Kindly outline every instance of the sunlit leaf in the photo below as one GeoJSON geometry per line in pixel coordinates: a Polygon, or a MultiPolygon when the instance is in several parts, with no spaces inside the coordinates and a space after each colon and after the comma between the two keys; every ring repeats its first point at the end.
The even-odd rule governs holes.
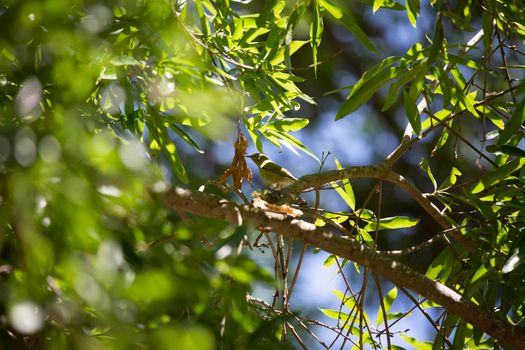
{"type": "Polygon", "coordinates": [[[420,11],[420,1],[418,0],[407,0],[406,3],[406,7],[408,18],[411,24],[415,29],[416,27],[416,21],[420,11]]]}
{"type": "Polygon", "coordinates": [[[401,338],[411,346],[416,349],[421,350],[429,350],[433,349],[432,343],[428,342],[422,342],[412,337],[410,337],[404,334],[400,334],[401,338]]]}
{"type": "Polygon", "coordinates": [[[506,274],[511,272],[513,271],[524,262],[525,258],[525,253],[524,251],[520,246],[513,251],[512,255],[508,258],[503,267],[501,271],[501,272],[506,274]]]}
{"type": "MultiPolygon", "coordinates": [[[[390,307],[397,297],[398,289],[394,286],[387,294],[383,299],[384,313],[386,313],[388,319],[390,307]]],[[[379,307],[378,309],[378,313],[376,323],[378,325],[382,323],[384,319],[383,314],[383,308],[379,307]]]]}
{"type": "Polygon", "coordinates": [[[441,189],[445,189],[450,187],[456,184],[457,180],[457,177],[461,176],[462,174],[456,167],[452,167],[450,173],[450,174],[440,186],[439,188],[441,189]]]}
{"type": "MultiPolygon", "coordinates": [[[[355,198],[354,194],[353,189],[348,179],[345,179],[341,181],[341,183],[342,187],[336,183],[332,183],[331,185],[352,210],[353,211],[355,211],[355,198]]],[[[337,159],[335,159],[336,166],[339,171],[343,168],[337,159]]]]}
{"type": "Polygon", "coordinates": [[[323,314],[331,318],[338,320],[343,320],[348,318],[350,316],[346,313],[344,313],[337,310],[325,309],[319,309],[323,314]]]}
{"type": "Polygon", "coordinates": [[[423,158],[419,165],[422,170],[426,172],[433,185],[435,192],[437,189],[437,183],[433,174],[431,170],[427,160],[424,158],[423,158]]]}
{"type": "Polygon", "coordinates": [[[284,118],[278,119],[266,126],[271,127],[279,131],[292,132],[298,131],[302,129],[309,124],[309,120],[304,118],[284,118]]]}
{"type": "Polygon", "coordinates": [[[417,218],[412,218],[404,216],[396,216],[392,217],[388,217],[379,219],[379,225],[375,222],[369,223],[365,228],[365,230],[370,231],[375,231],[377,227],[379,230],[388,229],[396,229],[412,227],[416,225],[420,220],[417,218]]]}

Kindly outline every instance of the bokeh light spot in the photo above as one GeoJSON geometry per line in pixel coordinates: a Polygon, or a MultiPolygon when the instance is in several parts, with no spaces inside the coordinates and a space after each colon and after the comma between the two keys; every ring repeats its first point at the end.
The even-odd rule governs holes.
{"type": "Polygon", "coordinates": [[[93,33],[99,33],[103,31],[108,28],[111,24],[112,20],[112,15],[111,11],[107,7],[100,5],[94,5],[87,9],[86,14],[81,21],[82,25],[86,31],[93,33]]]}
{"type": "Polygon", "coordinates": [[[41,308],[37,305],[31,302],[22,302],[14,305],[9,311],[9,321],[12,327],[18,332],[24,334],[33,334],[39,331],[43,326],[43,322],[44,316],[41,308]]]}
{"type": "Polygon", "coordinates": [[[125,166],[132,170],[139,170],[145,166],[147,160],[144,146],[137,140],[131,140],[128,145],[122,144],[119,150],[119,154],[121,159],[125,166]]]}
{"type": "Polygon", "coordinates": [[[39,143],[39,154],[41,159],[45,162],[49,163],[56,162],[60,160],[61,153],[61,149],[60,144],[54,136],[50,135],[45,135],[39,143]]]}
{"type": "Polygon", "coordinates": [[[14,152],[15,158],[19,164],[23,166],[27,166],[31,165],[34,161],[36,157],[36,151],[35,136],[33,132],[29,129],[25,128],[20,130],[16,135],[15,146],[14,152]]]}
{"type": "Polygon", "coordinates": [[[42,97],[42,86],[39,80],[35,77],[30,77],[23,82],[15,100],[16,111],[21,119],[26,122],[32,122],[38,119],[42,113],[42,109],[40,105],[42,97]]]}

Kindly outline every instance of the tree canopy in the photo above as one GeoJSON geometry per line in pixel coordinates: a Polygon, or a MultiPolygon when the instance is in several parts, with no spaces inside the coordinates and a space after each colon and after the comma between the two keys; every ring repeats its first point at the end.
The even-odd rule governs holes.
{"type": "Polygon", "coordinates": [[[0,3],[0,214],[0,342],[8,348],[81,349],[109,348],[198,349],[338,348],[397,349],[488,348],[525,349],[525,112],[525,10],[521,1],[364,0],[254,1],[152,1],[8,0],[0,3]],[[299,306],[294,299],[308,286],[299,282],[308,273],[303,262],[321,255],[327,256],[319,268],[333,268],[342,288],[333,290],[334,309],[321,299],[299,306]],[[249,151],[275,154],[299,179],[283,190],[261,188],[257,168],[245,156],[249,151]],[[315,165],[301,177],[296,170],[308,162],[315,165]],[[358,153],[369,154],[368,164],[357,164],[358,153]],[[263,289],[275,291],[267,298],[253,294],[263,289]],[[320,152],[312,144],[332,145],[320,152]],[[270,255],[271,268],[260,261],[270,255]],[[412,321],[417,313],[425,326],[412,321]]]}

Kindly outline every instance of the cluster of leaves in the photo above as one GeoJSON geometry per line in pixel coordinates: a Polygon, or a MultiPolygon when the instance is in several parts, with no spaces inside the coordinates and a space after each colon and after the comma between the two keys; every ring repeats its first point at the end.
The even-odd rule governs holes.
{"type": "MultiPolygon", "coordinates": [[[[432,5],[437,7],[434,35],[428,46],[416,42],[403,57],[387,57],[366,72],[355,85],[347,87],[350,91],[346,100],[339,108],[337,119],[346,117],[357,110],[384,86],[390,83],[383,105],[383,111],[395,106],[400,90],[405,114],[415,138],[425,138],[437,129],[440,133],[432,153],[432,157],[453,138],[459,139],[491,168],[481,179],[463,184],[458,183],[462,172],[455,167],[449,169],[450,174],[439,186],[427,159],[423,159],[420,166],[432,183],[433,190],[427,197],[437,199],[444,207],[450,221],[461,228],[461,232],[479,245],[480,249],[472,255],[454,246],[449,247],[440,254],[429,268],[427,276],[445,283],[479,305],[513,324],[523,324],[524,317],[523,284],[524,278],[523,269],[518,268],[523,262],[525,213],[524,208],[525,162],[523,148],[525,113],[524,105],[525,84],[517,70],[523,70],[523,65],[508,63],[509,57],[522,56],[522,52],[513,52],[512,37],[518,41],[525,39],[523,9],[515,2],[506,3],[486,1],[482,10],[483,49],[475,48],[476,52],[469,57],[465,54],[478,45],[481,37],[461,47],[455,52],[446,35],[446,20],[463,29],[470,29],[470,17],[477,9],[465,3],[460,4],[467,18],[459,18],[456,13],[444,9],[441,2],[433,1],[432,5]],[[461,128],[466,126],[485,132],[479,147],[461,128]]],[[[437,336],[433,347],[493,346],[492,340],[487,340],[481,331],[455,316],[448,315],[440,321],[443,336],[437,336]],[[444,344],[454,328],[453,342],[444,344]]],[[[326,309],[325,314],[349,325],[349,321],[363,311],[344,302],[354,315],[326,309]]],[[[351,209],[355,211],[355,202],[349,182],[335,188],[351,209]]],[[[408,18],[414,27],[419,13],[419,2],[407,1],[408,18]]],[[[363,228],[353,226],[369,246],[376,246],[370,234],[370,224],[363,228]]],[[[339,214],[330,217],[340,223],[351,220],[351,216],[339,214]]],[[[402,217],[395,217],[399,225],[392,228],[410,227],[409,221],[402,223],[402,217]]],[[[371,217],[358,210],[358,219],[365,221],[371,217]]],[[[434,308],[432,303],[422,303],[423,308],[434,308]]],[[[334,260],[333,255],[325,264],[330,265],[334,260]]],[[[365,313],[365,324],[370,324],[365,313]]],[[[365,342],[374,343],[368,337],[365,342]]]]}

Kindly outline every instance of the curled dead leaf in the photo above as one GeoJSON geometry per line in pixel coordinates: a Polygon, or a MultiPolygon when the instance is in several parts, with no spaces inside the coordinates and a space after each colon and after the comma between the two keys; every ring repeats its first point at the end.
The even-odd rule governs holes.
{"type": "Polygon", "coordinates": [[[218,183],[222,183],[228,179],[231,176],[233,180],[233,184],[234,188],[240,190],[245,178],[250,184],[252,180],[252,174],[251,170],[248,166],[246,160],[244,156],[248,147],[248,142],[241,130],[239,126],[238,128],[237,138],[234,144],[234,156],[231,165],[225,171],[222,176],[218,179],[218,183]]]}

